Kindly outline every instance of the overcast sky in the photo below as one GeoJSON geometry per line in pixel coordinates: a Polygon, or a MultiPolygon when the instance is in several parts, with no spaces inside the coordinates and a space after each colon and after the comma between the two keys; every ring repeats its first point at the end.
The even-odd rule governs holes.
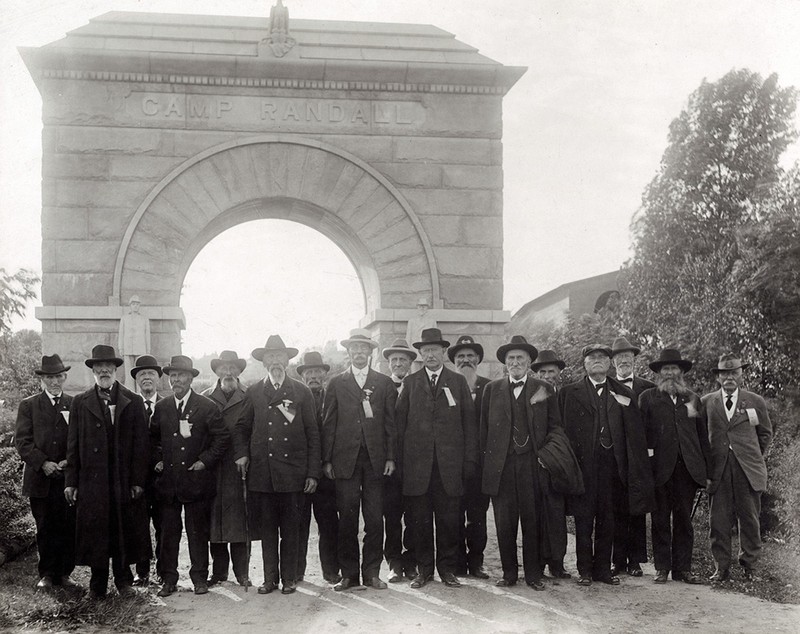
{"type": "MultiPolygon", "coordinates": [[[[629,222],[665,148],[668,125],[704,77],[713,82],[732,68],[746,67],[766,75],[777,71],[782,85],[800,86],[799,38],[800,2],[760,0],[644,0],[640,1],[562,0],[403,0],[286,0],[292,18],[424,23],[439,26],[498,62],[528,67],[528,71],[504,99],[504,138],[505,308],[514,311],[527,301],[563,283],[617,269],[629,255],[629,222]]],[[[41,100],[16,50],[16,46],[39,46],[58,39],[95,16],[113,10],[267,16],[273,0],[0,0],[2,79],[0,83],[0,267],[40,269],[41,100]]],[[[290,255],[284,263],[297,314],[245,315],[234,329],[240,353],[261,344],[272,328],[283,328],[295,343],[341,337],[361,315],[360,289],[352,267],[334,245],[310,230],[287,223],[261,221],[258,231],[280,243],[301,240],[294,246],[322,256],[305,258],[306,266],[290,255]]],[[[189,324],[184,337],[186,351],[197,354],[230,346],[232,332],[219,332],[218,308],[209,302],[213,272],[222,268],[219,254],[235,254],[233,280],[245,289],[248,277],[266,275],[246,240],[254,238],[255,226],[227,231],[198,256],[186,280],[183,305],[189,324]]],[[[795,144],[785,161],[797,159],[800,154],[795,144]]],[[[18,326],[38,327],[32,315],[18,326]]],[[[242,310],[254,311],[248,297],[242,310]]]]}

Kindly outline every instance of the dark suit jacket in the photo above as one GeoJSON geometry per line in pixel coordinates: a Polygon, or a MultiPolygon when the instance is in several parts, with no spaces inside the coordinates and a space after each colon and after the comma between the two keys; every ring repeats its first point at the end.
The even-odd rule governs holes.
{"type": "Polygon", "coordinates": [[[754,491],[766,491],[767,474],[764,456],[772,440],[772,426],[764,399],[754,393],[740,389],[735,416],[728,422],[721,389],[701,397],[707,419],[711,451],[710,478],[712,482],[708,492],[712,495],[716,490],[727,460],[729,446],[733,451],[754,491]],[[754,410],[757,423],[751,422],[747,410],[754,410]]]}
{"type": "Polygon", "coordinates": [[[321,456],[319,427],[316,416],[314,398],[309,388],[302,383],[287,376],[277,393],[268,379],[259,381],[248,388],[241,414],[234,428],[233,436],[235,460],[248,455],[250,459],[247,480],[248,490],[263,492],[302,492],[307,478],[321,478],[321,456]],[[284,402],[295,417],[290,423],[277,407],[284,402]]]}
{"type": "MultiPolygon", "coordinates": [[[[620,479],[627,488],[630,515],[641,515],[651,511],[654,506],[654,493],[652,473],[648,458],[646,437],[639,410],[633,392],[611,377],[607,377],[607,415],[620,479]],[[628,400],[627,405],[622,405],[614,395],[618,395],[622,401],[628,400]]],[[[595,499],[597,491],[596,458],[599,442],[599,426],[597,421],[595,392],[587,377],[565,386],[557,395],[565,431],[582,470],[585,494],[567,497],[568,514],[579,516],[594,507],[589,502],[595,499]]]]}
{"type": "Polygon", "coordinates": [[[15,446],[25,465],[23,476],[22,494],[31,497],[48,497],[51,483],[63,489],[64,485],[63,472],[58,472],[52,477],[47,477],[41,469],[44,462],[49,461],[57,463],[66,458],[67,446],[68,422],[60,412],[66,412],[68,418],[72,397],[62,392],[57,412],[47,394],[43,391],[21,401],[18,410],[15,434],[15,446]]]}
{"type": "MultiPolygon", "coordinates": [[[[653,382],[638,376],[634,374],[634,378],[632,388],[631,388],[634,393],[638,403],[638,398],[644,391],[652,388],[657,386],[653,382]]],[[[627,388],[627,384],[622,384],[625,385],[627,388]]]]}
{"type": "Polygon", "coordinates": [[[435,458],[447,495],[458,496],[463,494],[464,470],[474,471],[478,464],[478,442],[476,430],[474,405],[465,377],[443,366],[437,384],[436,394],[431,394],[427,374],[424,367],[406,377],[397,403],[396,420],[402,448],[403,490],[404,495],[413,496],[425,494],[428,490],[435,458]],[[449,388],[454,401],[454,406],[449,406],[444,387],[449,388]]]}
{"type": "MultiPolygon", "coordinates": [[[[483,458],[482,493],[494,496],[498,494],[501,476],[509,450],[512,432],[512,394],[508,378],[504,377],[490,382],[484,390],[480,423],[481,451],[483,458]]],[[[560,425],[560,418],[557,404],[552,386],[541,380],[528,376],[521,397],[524,402],[527,415],[528,432],[532,439],[534,454],[544,445],[550,433],[564,435],[560,425]]]]}
{"type": "Polygon", "coordinates": [[[170,395],[158,401],[155,408],[151,428],[157,448],[157,458],[163,461],[163,471],[157,478],[155,484],[157,495],[162,501],[187,503],[213,498],[216,491],[216,466],[223,457],[230,442],[230,434],[224,423],[219,409],[214,401],[191,390],[182,415],[191,423],[190,436],[185,439],[180,432],[180,425],[174,396],[170,395]],[[189,467],[199,460],[205,465],[206,469],[189,471],[189,467]]]}
{"type": "Polygon", "coordinates": [[[394,414],[398,391],[389,377],[369,369],[363,391],[358,385],[352,372],[349,368],[331,379],[328,385],[324,405],[325,416],[322,428],[322,462],[332,462],[336,478],[352,478],[363,437],[375,476],[382,476],[386,460],[395,460],[396,434],[394,414]],[[366,397],[369,401],[374,418],[367,419],[362,403],[366,397]]]}
{"type": "Polygon", "coordinates": [[[662,486],[671,478],[680,453],[688,471],[694,481],[701,487],[705,487],[710,457],[710,449],[706,422],[701,401],[695,394],[679,395],[675,404],[669,395],[654,387],[640,394],[639,404],[647,435],[648,447],[653,450],[652,463],[655,486],[662,486]]]}

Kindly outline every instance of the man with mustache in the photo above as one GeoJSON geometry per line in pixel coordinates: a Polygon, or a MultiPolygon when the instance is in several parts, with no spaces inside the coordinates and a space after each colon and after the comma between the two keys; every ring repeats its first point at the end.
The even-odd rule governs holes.
{"type": "Polygon", "coordinates": [[[537,378],[546,381],[551,384],[557,393],[561,387],[561,373],[567,364],[552,350],[541,350],[538,355],[535,363],[531,363],[531,370],[537,378]]]}
{"type": "Polygon", "coordinates": [[[325,420],[323,426],[323,471],[326,477],[334,481],[339,519],[338,553],[343,578],[333,589],[340,591],[359,585],[359,507],[363,513],[364,533],[360,571],[364,586],[386,590],[387,585],[379,576],[382,557],[383,535],[383,498],[384,476],[391,476],[395,469],[396,435],[394,417],[396,390],[390,378],[371,369],[369,363],[372,353],[378,346],[367,329],[354,329],[341,344],[346,349],[351,363],[350,368],[330,380],[325,400],[325,420]]]}
{"type": "Polygon", "coordinates": [[[252,356],[263,364],[268,375],[247,389],[244,406],[234,429],[235,461],[241,477],[247,479],[249,522],[251,537],[261,540],[264,582],[258,589],[259,594],[269,594],[278,587],[279,577],[282,582],[281,594],[291,594],[297,591],[297,582],[301,515],[305,502],[302,496],[314,494],[321,474],[321,460],[319,430],[313,395],[303,383],[287,376],[286,371],[290,359],[299,354],[296,348],[286,346],[279,335],[270,335],[264,347],[253,349],[252,356]]]}
{"type": "Polygon", "coordinates": [[[767,474],[764,456],[772,440],[772,426],[764,399],[752,392],[743,389],[743,370],[749,366],[734,354],[727,353],[720,356],[717,367],[712,369],[722,389],[702,396],[707,419],[711,452],[708,493],[710,497],[710,538],[712,554],[716,563],[716,570],[710,580],[716,584],[730,579],[732,529],[737,522],[740,545],[738,560],[746,580],[753,579],[753,567],[759,556],[761,548],[760,522],[761,494],[766,490],[767,474]]]}
{"type": "MultiPolygon", "coordinates": [[[[231,563],[237,582],[246,588],[250,585],[248,569],[250,558],[243,484],[234,461],[234,449],[231,442],[216,469],[216,494],[211,512],[210,535],[210,551],[212,559],[212,572],[209,582],[210,586],[227,581],[229,567],[231,563]]],[[[231,435],[244,403],[245,392],[239,381],[239,376],[246,366],[246,361],[239,358],[235,351],[225,350],[218,357],[210,361],[211,369],[219,378],[216,383],[201,394],[215,402],[220,411],[224,425],[231,435]]]]}
{"type": "Polygon", "coordinates": [[[707,485],[707,468],[710,456],[707,427],[700,398],[687,387],[684,374],[692,368],[692,362],[682,358],[679,350],[668,348],[661,351],[659,359],[649,364],[656,377],[656,387],[643,391],[638,400],[646,431],[654,478],[656,507],[651,516],[651,531],[656,574],[655,583],[665,584],[671,569],[673,580],[693,584],[701,583],[700,578],[690,570],[694,536],[691,515],[692,505],[697,489],[707,485]]]}
{"type": "Polygon", "coordinates": [[[567,513],[575,516],[577,565],[579,574],[578,585],[590,586],[594,580],[617,586],[621,581],[610,571],[615,522],[626,513],[645,514],[654,506],[652,476],[648,460],[645,432],[633,391],[607,375],[611,362],[611,348],[598,344],[591,344],[582,349],[586,377],[565,387],[558,394],[564,428],[581,469],[585,490],[583,494],[567,497],[567,513]]]}
{"type": "MultiPolygon", "coordinates": [[[[474,477],[464,482],[464,494],[461,499],[461,506],[459,522],[459,553],[456,573],[460,575],[469,574],[477,578],[488,579],[489,575],[484,568],[484,552],[487,542],[486,516],[489,505],[489,496],[481,492],[481,464],[474,477]]],[[[475,432],[477,436],[480,417],[482,396],[484,388],[491,380],[477,374],[477,366],[482,362],[484,354],[483,347],[474,341],[473,337],[466,335],[459,337],[455,345],[449,348],[447,353],[450,360],[455,366],[457,372],[466,378],[475,409],[475,432]]]]}
{"type": "Polygon", "coordinates": [[[84,360],[94,376],[95,386],[73,398],[70,412],[64,494],[69,504],[76,506],[76,564],[91,567],[90,597],[97,599],[105,597],[107,592],[110,558],[116,587],[121,594],[133,592],[130,566],[151,557],[149,522],[144,494],[150,458],[147,417],[142,399],[116,381],[116,369],[124,363],[111,346],[99,344],[93,347],[91,358],[84,360]]]}
{"type": "MultiPolygon", "coordinates": [[[[632,514],[623,509],[616,521],[612,560],[612,575],[625,572],[631,576],[640,577],[644,574],[640,565],[647,560],[646,527],[646,515],[632,514]]],[[[615,369],[615,379],[633,391],[636,403],[642,392],[655,386],[653,382],[634,375],[635,359],[641,349],[633,345],[624,337],[617,337],[613,342],[611,349],[612,355],[612,363],[615,369]]]]}

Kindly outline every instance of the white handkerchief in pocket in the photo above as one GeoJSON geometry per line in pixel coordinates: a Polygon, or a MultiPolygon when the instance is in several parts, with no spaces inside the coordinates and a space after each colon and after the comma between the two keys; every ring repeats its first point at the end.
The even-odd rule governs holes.
{"type": "Polygon", "coordinates": [[[182,419],[179,421],[180,427],[180,433],[183,438],[189,438],[191,435],[191,424],[188,419],[182,419]]]}
{"type": "Polygon", "coordinates": [[[443,391],[446,396],[448,403],[448,404],[451,408],[456,406],[456,404],[449,387],[445,386],[443,389],[443,391]]]}

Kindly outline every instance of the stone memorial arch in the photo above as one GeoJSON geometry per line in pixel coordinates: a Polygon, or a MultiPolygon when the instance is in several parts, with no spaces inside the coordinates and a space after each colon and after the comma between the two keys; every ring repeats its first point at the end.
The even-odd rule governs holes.
{"type": "MultiPolygon", "coordinates": [[[[20,51],[43,99],[42,262],[42,305],[35,313],[42,323],[44,351],[58,353],[76,368],[96,342],[115,344],[120,320],[130,299],[138,295],[151,326],[151,351],[161,360],[179,352],[185,320],[179,303],[183,280],[195,256],[214,236],[240,223],[263,218],[289,219],[310,226],[333,240],[350,259],[359,276],[367,309],[360,325],[371,329],[384,346],[403,333],[419,296],[429,297],[440,328],[452,339],[465,332],[479,337],[489,350],[500,344],[509,314],[502,310],[502,97],[526,70],[494,62],[439,28],[422,25],[272,19],[178,15],[114,12],[99,17],[53,44],[20,51]]],[[[70,376],[77,385],[89,378],[70,376]]]]}

